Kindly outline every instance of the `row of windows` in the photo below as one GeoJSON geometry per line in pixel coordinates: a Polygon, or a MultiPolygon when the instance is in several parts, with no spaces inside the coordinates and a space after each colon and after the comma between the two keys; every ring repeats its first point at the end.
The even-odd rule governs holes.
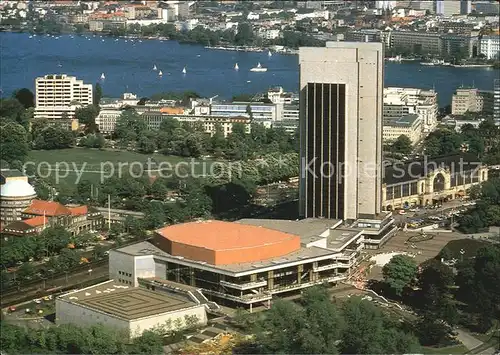
{"type": "MultiPolygon", "coordinates": [[[[394,186],[388,186],[386,189],[386,199],[389,200],[396,198],[407,197],[409,196],[418,194],[418,187],[417,182],[413,182],[405,184],[394,186]]],[[[421,193],[423,193],[423,185],[421,193]]]]}
{"type": "Polygon", "coordinates": [[[120,283],[124,283],[130,285],[132,285],[132,282],[128,280],[125,280],[120,278],[118,280],[120,283]]]}
{"type": "Polygon", "coordinates": [[[132,275],[131,273],[127,273],[123,271],[118,271],[118,274],[121,275],[129,277],[133,276],[132,275]]]}

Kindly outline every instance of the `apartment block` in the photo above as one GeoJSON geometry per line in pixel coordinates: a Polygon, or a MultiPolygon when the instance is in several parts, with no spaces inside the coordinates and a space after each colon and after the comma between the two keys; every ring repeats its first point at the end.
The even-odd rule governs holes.
{"type": "Polygon", "coordinates": [[[35,118],[45,118],[51,120],[64,120],[66,121],[74,119],[74,115],[77,108],[86,106],[93,103],[93,89],[91,84],[87,84],[73,76],[69,76],[64,74],[58,75],[54,74],[36,78],[35,84],[36,86],[36,95],[35,118]]]}
{"type": "Polygon", "coordinates": [[[468,112],[482,112],[489,115],[493,114],[493,108],[494,92],[477,90],[477,88],[458,88],[452,98],[452,115],[462,115],[468,112]]]}
{"type": "Polygon", "coordinates": [[[437,33],[406,31],[392,31],[390,38],[391,47],[398,49],[406,49],[412,52],[418,53],[441,54],[442,52],[442,47],[441,34],[437,33]]]}
{"type": "Polygon", "coordinates": [[[495,59],[499,59],[500,57],[500,38],[497,34],[493,36],[483,36],[480,41],[479,49],[479,53],[485,56],[488,60],[495,59]]]}

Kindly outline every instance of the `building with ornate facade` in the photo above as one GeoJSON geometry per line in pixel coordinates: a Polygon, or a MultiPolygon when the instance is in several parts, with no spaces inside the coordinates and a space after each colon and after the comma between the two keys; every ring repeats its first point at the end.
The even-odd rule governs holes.
{"type": "Polygon", "coordinates": [[[488,179],[488,169],[473,154],[461,154],[459,155],[433,158],[432,160],[421,160],[393,166],[386,168],[383,187],[383,207],[387,210],[391,210],[413,206],[425,206],[459,198],[466,197],[468,192],[471,187],[488,179]]]}

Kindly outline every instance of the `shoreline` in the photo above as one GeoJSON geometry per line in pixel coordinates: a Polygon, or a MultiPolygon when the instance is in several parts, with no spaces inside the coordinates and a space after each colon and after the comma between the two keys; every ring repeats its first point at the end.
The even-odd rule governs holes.
{"type": "MultiPolygon", "coordinates": [[[[64,32],[57,34],[49,34],[47,33],[39,34],[32,32],[20,30],[3,29],[1,32],[8,33],[13,33],[28,34],[31,36],[43,36],[56,37],[66,35],[73,36],[96,37],[102,38],[106,37],[110,38],[119,39],[150,40],[156,40],[161,42],[168,41],[174,41],[180,44],[187,45],[195,45],[202,46],[207,49],[214,50],[218,50],[244,52],[251,52],[260,53],[268,50],[274,53],[284,55],[298,55],[298,49],[291,48],[278,45],[272,45],[260,47],[248,46],[238,46],[229,44],[213,46],[191,41],[174,40],[167,37],[157,36],[144,36],[135,34],[131,34],[122,36],[114,35],[106,33],[92,32],[89,31],[80,33],[72,32],[64,32]]],[[[477,69],[487,69],[491,68],[495,69],[495,64],[484,64],[462,64],[440,65],[436,64],[428,66],[439,67],[443,67],[477,69]]],[[[409,57],[405,58],[401,57],[398,61],[395,57],[385,57],[383,62],[389,62],[399,64],[418,62],[423,62],[422,58],[409,57]]]]}

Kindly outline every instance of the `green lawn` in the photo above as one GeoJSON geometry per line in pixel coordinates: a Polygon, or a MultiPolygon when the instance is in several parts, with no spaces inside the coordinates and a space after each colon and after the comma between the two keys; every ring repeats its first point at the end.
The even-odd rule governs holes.
{"type": "Polygon", "coordinates": [[[463,249],[465,252],[463,256],[465,258],[470,258],[475,256],[478,249],[488,244],[488,242],[478,240],[470,239],[460,239],[458,240],[454,240],[445,245],[443,249],[445,248],[449,249],[452,253],[454,258],[459,259],[461,258],[460,250],[463,249]]]}
{"type": "Polygon", "coordinates": [[[209,173],[212,161],[155,154],[146,155],[130,151],[117,151],[77,148],[72,149],[52,150],[51,151],[35,150],[31,151],[27,160],[31,166],[37,168],[37,174],[45,178],[60,190],[69,192],[74,190],[79,181],[88,180],[97,184],[111,176],[125,176],[132,172],[138,176],[150,158],[160,165],[167,175],[167,169],[174,175],[177,170],[181,174],[199,174],[203,172],[209,173]]]}

